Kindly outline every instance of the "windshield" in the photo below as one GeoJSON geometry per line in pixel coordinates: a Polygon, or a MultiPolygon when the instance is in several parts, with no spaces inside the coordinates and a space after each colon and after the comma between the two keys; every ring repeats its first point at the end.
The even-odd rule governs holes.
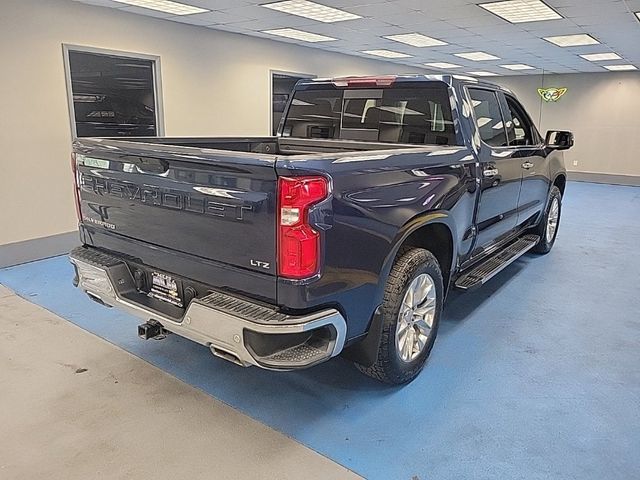
{"type": "Polygon", "coordinates": [[[456,145],[456,139],[448,93],[446,86],[435,85],[427,87],[402,87],[382,89],[353,89],[341,90],[332,88],[296,91],[289,109],[283,130],[283,136],[299,138],[337,139],[395,143],[446,145],[456,145]]]}

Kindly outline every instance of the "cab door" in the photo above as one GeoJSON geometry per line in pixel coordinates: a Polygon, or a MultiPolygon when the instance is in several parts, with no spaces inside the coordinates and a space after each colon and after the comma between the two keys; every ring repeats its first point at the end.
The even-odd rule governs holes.
{"type": "Polygon", "coordinates": [[[496,91],[479,87],[469,87],[468,91],[473,110],[474,122],[481,141],[479,152],[479,171],[480,190],[475,222],[476,232],[476,242],[472,256],[490,248],[512,233],[516,228],[518,217],[518,201],[520,193],[522,174],[520,160],[514,157],[517,153],[517,149],[509,146],[500,98],[496,91]]]}
{"type": "Polygon", "coordinates": [[[549,163],[541,137],[523,106],[511,95],[499,93],[505,117],[508,143],[515,150],[513,157],[518,160],[522,179],[520,194],[517,207],[518,213],[517,226],[521,228],[535,224],[545,208],[551,181],[549,177],[549,163]]]}

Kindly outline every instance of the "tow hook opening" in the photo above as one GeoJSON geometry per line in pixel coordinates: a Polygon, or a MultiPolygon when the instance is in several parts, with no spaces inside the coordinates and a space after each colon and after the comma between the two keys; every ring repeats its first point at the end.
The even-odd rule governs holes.
{"type": "Polygon", "coordinates": [[[144,340],[155,339],[161,339],[165,338],[168,332],[163,328],[162,324],[154,320],[150,320],[145,323],[138,326],[138,336],[144,340]]]}

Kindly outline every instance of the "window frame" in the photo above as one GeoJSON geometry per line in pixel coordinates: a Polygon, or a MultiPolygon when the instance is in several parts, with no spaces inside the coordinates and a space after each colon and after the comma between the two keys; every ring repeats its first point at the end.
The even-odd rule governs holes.
{"type": "Polygon", "coordinates": [[[114,50],[102,48],[62,43],[65,78],[71,133],[73,141],[78,139],[75,115],[69,53],[73,52],[88,53],[107,56],[114,56],[133,59],[146,60],[151,62],[153,70],[153,74],[156,126],[156,134],[159,138],[165,136],[164,115],[161,74],[161,61],[160,56],[126,51],[114,50]]]}
{"type": "Polygon", "coordinates": [[[481,144],[490,149],[494,150],[498,149],[499,150],[512,149],[515,147],[508,145],[509,138],[506,126],[506,122],[503,101],[500,95],[502,91],[490,87],[479,85],[465,85],[464,88],[467,99],[470,104],[471,115],[475,128],[479,131],[475,110],[473,106],[470,90],[482,90],[490,92],[494,94],[498,103],[498,105],[502,120],[504,133],[507,144],[504,146],[493,146],[485,142],[483,138],[478,134],[481,144]]]}

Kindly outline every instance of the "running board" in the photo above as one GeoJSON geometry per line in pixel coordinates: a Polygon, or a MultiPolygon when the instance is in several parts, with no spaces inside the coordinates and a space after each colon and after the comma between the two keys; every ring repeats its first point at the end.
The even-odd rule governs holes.
{"type": "Polygon", "coordinates": [[[457,279],[455,283],[455,287],[462,290],[471,290],[482,285],[539,243],[540,237],[536,235],[525,235],[512,243],[475,267],[469,272],[464,274],[457,279]]]}

